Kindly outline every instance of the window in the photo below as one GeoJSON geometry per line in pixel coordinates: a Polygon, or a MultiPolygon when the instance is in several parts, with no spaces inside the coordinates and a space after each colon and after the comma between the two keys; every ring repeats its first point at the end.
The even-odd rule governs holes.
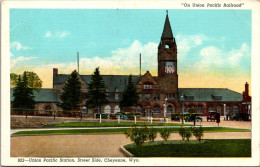
{"type": "Polygon", "coordinates": [[[221,116],[222,111],[222,107],[221,106],[217,106],[216,108],[217,114],[218,112],[221,116]]]}
{"type": "Polygon", "coordinates": [[[142,97],[143,98],[141,93],[140,95],[139,93],[139,100],[142,101],[142,97]]]}
{"type": "Polygon", "coordinates": [[[104,111],[106,114],[110,114],[111,112],[111,107],[108,105],[106,105],[104,109],[104,111]]]}
{"type": "Polygon", "coordinates": [[[174,100],[174,94],[170,93],[172,94],[166,94],[167,100],[174,100]]]}
{"type": "Polygon", "coordinates": [[[188,108],[188,112],[191,113],[195,113],[196,112],[195,107],[194,105],[190,105],[188,108]]]}
{"type": "Polygon", "coordinates": [[[182,106],[181,111],[184,113],[186,113],[186,107],[184,106],[182,106]]]}
{"type": "Polygon", "coordinates": [[[116,101],[117,100],[119,99],[119,94],[120,93],[116,92],[114,97],[116,101]]]}
{"type": "Polygon", "coordinates": [[[231,113],[231,108],[232,107],[228,106],[226,108],[226,114],[230,115],[231,113]]]}
{"type": "Polygon", "coordinates": [[[107,99],[109,99],[109,90],[110,89],[106,88],[106,94],[105,92],[107,99]]]}
{"type": "Polygon", "coordinates": [[[149,100],[151,96],[150,94],[145,94],[145,99],[149,100]]]}
{"type": "Polygon", "coordinates": [[[233,115],[235,115],[239,113],[239,107],[236,105],[234,105],[233,108],[233,115]]]}
{"type": "Polygon", "coordinates": [[[160,110],[159,106],[155,106],[153,110],[154,112],[152,113],[156,114],[160,114],[160,110]]]}
{"type": "Polygon", "coordinates": [[[143,87],[143,89],[152,89],[153,87],[153,85],[149,84],[144,84],[143,87]]]}
{"type": "Polygon", "coordinates": [[[222,98],[222,96],[218,95],[212,95],[212,98],[215,100],[221,100],[222,98]]]}
{"type": "Polygon", "coordinates": [[[165,48],[168,49],[169,49],[169,45],[167,44],[165,44],[165,48]]]}
{"type": "Polygon", "coordinates": [[[156,100],[160,100],[160,94],[155,94],[153,99],[156,100]]]}
{"type": "Polygon", "coordinates": [[[168,105],[167,108],[167,113],[171,114],[172,112],[173,114],[173,107],[170,105],[168,105]]]}
{"type": "Polygon", "coordinates": [[[202,106],[198,106],[198,112],[199,114],[203,114],[203,107],[202,106]]]}
{"type": "Polygon", "coordinates": [[[137,109],[137,113],[140,113],[141,115],[142,111],[142,107],[138,106],[137,109]]]}
{"type": "Polygon", "coordinates": [[[214,110],[213,106],[209,106],[208,108],[208,112],[214,112],[214,110]]]}
{"type": "Polygon", "coordinates": [[[117,104],[114,108],[114,112],[115,114],[119,112],[120,112],[120,108],[117,104]]]}
{"type": "Polygon", "coordinates": [[[51,111],[52,109],[50,105],[48,105],[45,107],[45,111],[51,111]]]}

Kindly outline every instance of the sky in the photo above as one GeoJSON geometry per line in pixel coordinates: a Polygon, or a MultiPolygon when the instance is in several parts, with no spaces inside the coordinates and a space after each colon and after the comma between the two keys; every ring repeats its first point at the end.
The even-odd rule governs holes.
{"type": "MultiPolygon", "coordinates": [[[[166,14],[166,10],[152,9],[10,9],[10,46],[11,72],[20,74],[24,71],[33,71],[42,79],[44,88],[52,88],[52,68],[58,68],[59,73],[70,74],[73,70],[77,69],[77,52],[79,52],[80,60],[80,74],[92,74],[96,67],[100,67],[101,74],[127,75],[131,74],[135,75],[139,75],[139,54],[142,53],[142,74],[149,70],[153,76],[157,76],[157,49],[163,29],[166,14]]],[[[178,55],[178,65],[179,87],[200,88],[228,88],[241,93],[244,89],[245,81],[251,85],[251,31],[252,27],[251,10],[198,10],[168,9],[168,14],[172,30],[177,43],[178,55]]]]}

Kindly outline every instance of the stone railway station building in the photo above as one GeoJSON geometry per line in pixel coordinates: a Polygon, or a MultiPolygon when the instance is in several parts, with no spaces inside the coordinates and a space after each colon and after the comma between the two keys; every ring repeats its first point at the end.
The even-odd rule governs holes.
{"type": "MultiPolygon", "coordinates": [[[[227,114],[234,115],[237,113],[247,113],[251,116],[251,97],[249,96],[248,85],[246,82],[245,86],[245,90],[242,94],[226,88],[179,88],[178,86],[177,45],[174,37],[172,31],[167,13],[160,42],[158,48],[158,76],[152,76],[148,70],[144,75],[136,75],[132,76],[133,81],[136,85],[137,91],[139,94],[138,104],[135,108],[135,112],[139,113],[143,116],[163,117],[166,108],[167,117],[172,113],[176,113],[192,111],[204,115],[208,115],[209,112],[218,112],[223,116],[227,114]]],[[[59,74],[58,69],[54,68],[53,71],[53,89],[42,89],[38,92],[35,93],[36,106],[36,110],[62,110],[57,105],[60,101],[59,97],[61,96],[63,86],[70,75],[66,74],[59,74]]],[[[122,94],[128,82],[128,75],[102,75],[106,87],[106,91],[108,96],[109,104],[102,106],[101,111],[108,114],[120,112],[119,103],[122,97],[122,94]]],[[[88,85],[91,81],[91,75],[78,75],[81,83],[81,89],[83,101],[81,107],[85,106],[87,94],[88,94],[88,85]]],[[[90,109],[89,108],[88,113],[89,116],[93,116],[95,111],[90,109]]],[[[12,96],[10,100],[14,100],[12,96]]]]}

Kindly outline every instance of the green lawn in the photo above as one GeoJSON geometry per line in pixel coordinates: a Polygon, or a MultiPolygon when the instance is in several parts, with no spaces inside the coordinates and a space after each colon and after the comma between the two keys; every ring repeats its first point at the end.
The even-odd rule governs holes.
{"type": "Polygon", "coordinates": [[[203,140],[200,144],[197,140],[192,140],[188,143],[187,141],[183,141],[151,142],[145,143],[143,146],[139,147],[134,144],[127,145],[124,147],[136,157],[251,157],[251,139],[211,139],[209,140],[203,140]]]}
{"type": "MultiPolygon", "coordinates": [[[[43,130],[25,131],[21,131],[13,134],[16,135],[39,135],[58,134],[79,134],[98,133],[122,133],[131,128],[120,128],[118,129],[81,129],[63,130],[43,130]]],[[[227,128],[221,127],[207,127],[203,128],[204,132],[248,132],[246,131],[250,132],[250,130],[244,129],[227,128]]],[[[172,133],[177,133],[179,130],[179,128],[177,127],[175,128],[169,128],[172,133]]]]}
{"type": "Polygon", "coordinates": [[[143,125],[150,126],[193,126],[190,124],[186,124],[168,123],[135,123],[137,124],[131,123],[108,123],[90,122],[66,122],[68,123],[64,123],[49,125],[45,127],[123,127],[130,126],[128,127],[135,126],[145,126],[143,125]]]}

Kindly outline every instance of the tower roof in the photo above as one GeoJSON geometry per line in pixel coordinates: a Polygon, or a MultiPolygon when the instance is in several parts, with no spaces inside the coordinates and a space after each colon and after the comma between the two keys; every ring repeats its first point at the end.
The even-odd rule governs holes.
{"type": "Polygon", "coordinates": [[[163,32],[161,38],[173,38],[172,30],[171,27],[168,16],[168,11],[167,13],[164,26],[163,32]]]}

